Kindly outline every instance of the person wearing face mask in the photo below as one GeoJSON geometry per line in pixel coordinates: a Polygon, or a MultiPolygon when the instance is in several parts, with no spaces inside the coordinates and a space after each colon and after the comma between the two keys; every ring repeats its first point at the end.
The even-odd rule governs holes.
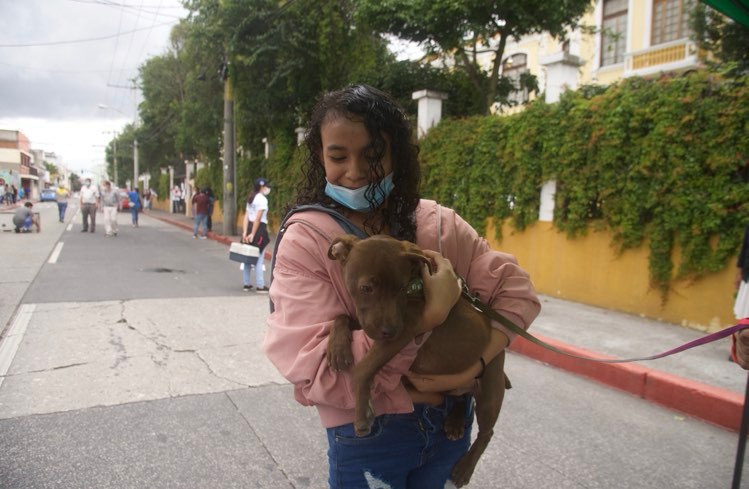
{"type": "Polygon", "coordinates": [[[80,202],[83,226],[81,232],[95,232],[96,214],[99,203],[100,195],[97,187],[93,186],[90,178],[86,178],[83,186],[80,191],[80,202]]]}
{"type": "MultiPolygon", "coordinates": [[[[435,273],[422,272],[425,306],[417,328],[423,332],[381,369],[370,386],[375,419],[369,436],[357,437],[353,426],[354,402],[351,371],[335,371],[329,366],[326,352],[331,326],[340,314],[355,318],[355,307],[345,287],[340,264],[328,257],[331,240],[346,233],[335,219],[325,212],[310,210],[296,214],[288,223],[276,252],[270,296],[273,305],[263,345],[267,357],[294,386],[294,398],[303,405],[316,407],[328,437],[329,483],[331,488],[359,489],[379,487],[426,489],[445,487],[453,467],[470,445],[473,410],[466,410],[463,438],[449,440],[442,427],[454,400],[440,393],[471,386],[484,368],[479,360],[470,369],[454,376],[432,376],[428,382],[408,375],[411,364],[433,329],[443,322],[461,294],[456,272],[482,301],[523,328],[528,328],[541,309],[529,277],[512,256],[495,250],[464,220],[452,210],[419,196],[420,169],[413,131],[405,112],[388,94],[367,85],[355,85],[324,95],[312,112],[305,138],[307,150],[295,205],[321,205],[337,211],[367,235],[384,234],[416,243],[435,264],[435,273]],[[401,381],[406,375],[415,388],[407,388],[401,381]]],[[[507,346],[514,335],[496,323],[482,355],[487,364],[507,346]]],[[[351,347],[355,364],[370,350],[372,342],[362,330],[351,331],[351,347]]]]}
{"type": "MultiPolygon", "coordinates": [[[[269,289],[265,284],[264,277],[264,265],[263,252],[269,241],[269,236],[267,228],[268,201],[267,196],[271,190],[270,184],[263,178],[258,178],[255,182],[253,189],[248,195],[243,223],[242,242],[256,246],[259,250],[259,256],[255,268],[255,283],[254,290],[260,293],[267,293],[269,289]]],[[[251,268],[248,264],[241,264],[243,275],[243,291],[253,291],[251,268]]]]}

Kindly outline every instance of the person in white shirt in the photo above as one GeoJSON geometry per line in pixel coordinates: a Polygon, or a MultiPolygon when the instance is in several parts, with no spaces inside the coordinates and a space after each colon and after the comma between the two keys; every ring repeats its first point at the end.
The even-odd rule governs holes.
{"type": "Polygon", "coordinates": [[[80,201],[83,224],[82,232],[90,231],[91,233],[95,233],[95,228],[96,214],[99,202],[99,192],[97,186],[92,186],[91,179],[86,178],[83,186],[80,191],[80,201]]]}
{"type": "Polygon", "coordinates": [[[117,216],[120,209],[120,195],[118,190],[111,187],[111,182],[105,180],[103,189],[100,196],[100,202],[102,207],[105,227],[105,236],[117,236],[119,229],[118,230],[117,216]]]}
{"type": "MultiPolygon", "coordinates": [[[[268,200],[266,196],[271,192],[270,184],[263,178],[258,178],[255,183],[253,190],[248,196],[243,224],[242,242],[253,245],[259,248],[259,256],[255,267],[255,291],[262,293],[268,293],[269,288],[264,283],[264,264],[263,252],[269,241],[269,235],[267,229],[268,200]]],[[[252,291],[250,266],[243,264],[243,291],[252,291]]]]}
{"type": "Polygon", "coordinates": [[[172,190],[171,193],[172,209],[172,213],[180,213],[180,201],[182,197],[182,194],[179,186],[175,185],[172,190]]]}

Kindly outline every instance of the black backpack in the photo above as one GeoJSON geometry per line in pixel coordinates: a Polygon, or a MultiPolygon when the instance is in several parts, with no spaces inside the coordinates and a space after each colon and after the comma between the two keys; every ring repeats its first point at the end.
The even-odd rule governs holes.
{"type": "MultiPolygon", "coordinates": [[[[286,215],[282,221],[279,230],[274,246],[271,264],[270,282],[273,282],[273,273],[275,265],[277,252],[281,241],[288,227],[288,222],[292,216],[301,212],[310,211],[317,211],[325,213],[331,216],[339,224],[346,234],[350,234],[355,235],[361,239],[368,237],[368,235],[347,218],[335,210],[318,204],[311,204],[307,205],[301,205],[293,207],[286,215]]],[[[269,302],[271,314],[275,309],[272,299],[269,302]]]]}

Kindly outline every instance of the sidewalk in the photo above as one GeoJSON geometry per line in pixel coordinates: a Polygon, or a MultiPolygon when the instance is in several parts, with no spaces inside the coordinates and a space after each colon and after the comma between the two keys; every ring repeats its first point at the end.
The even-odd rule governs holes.
{"type": "MultiPolygon", "coordinates": [[[[512,343],[511,350],[555,367],[583,376],[686,414],[735,431],[739,430],[748,373],[729,361],[730,339],[721,340],[654,361],[619,364],[598,363],[564,356],[518,338],[512,343]]],[[[542,312],[532,326],[530,332],[542,340],[572,354],[597,358],[624,358],[648,356],[663,352],[705,335],[701,332],[672,324],[541,295],[542,312]]],[[[151,216],[192,232],[194,220],[185,216],[155,210],[147,212],[151,216]]],[[[238,236],[228,237],[212,232],[208,238],[227,244],[240,240],[238,236]]],[[[512,357],[506,363],[507,374],[512,378],[512,357]]],[[[265,259],[270,260],[273,242],[265,251],[265,259]]],[[[214,229],[221,230],[220,224],[214,229]]]]}

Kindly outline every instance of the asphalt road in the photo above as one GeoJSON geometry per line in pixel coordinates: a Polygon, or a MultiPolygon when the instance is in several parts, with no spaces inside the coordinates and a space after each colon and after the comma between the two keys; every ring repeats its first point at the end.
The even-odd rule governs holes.
{"type": "MultiPolygon", "coordinates": [[[[53,204],[38,204],[44,228],[41,234],[0,233],[0,329],[4,329],[0,352],[0,369],[6,363],[8,372],[0,372],[0,488],[326,488],[326,440],[314,409],[301,407],[294,401],[291,386],[279,376],[260,351],[268,309],[267,296],[241,291],[241,273],[229,259],[227,246],[213,241],[192,239],[191,233],[143,215],[139,229],[129,227],[129,214],[120,214],[120,237],[104,238],[103,222],[97,223],[97,233],[81,233],[80,218],[69,208],[68,224],[55,223],[53,204]]],[[[506,368],[515,388],[508,392],[495,435],[469,488],[730,488],[737,441],[736,434],[511,353],[506,368]]]]}

